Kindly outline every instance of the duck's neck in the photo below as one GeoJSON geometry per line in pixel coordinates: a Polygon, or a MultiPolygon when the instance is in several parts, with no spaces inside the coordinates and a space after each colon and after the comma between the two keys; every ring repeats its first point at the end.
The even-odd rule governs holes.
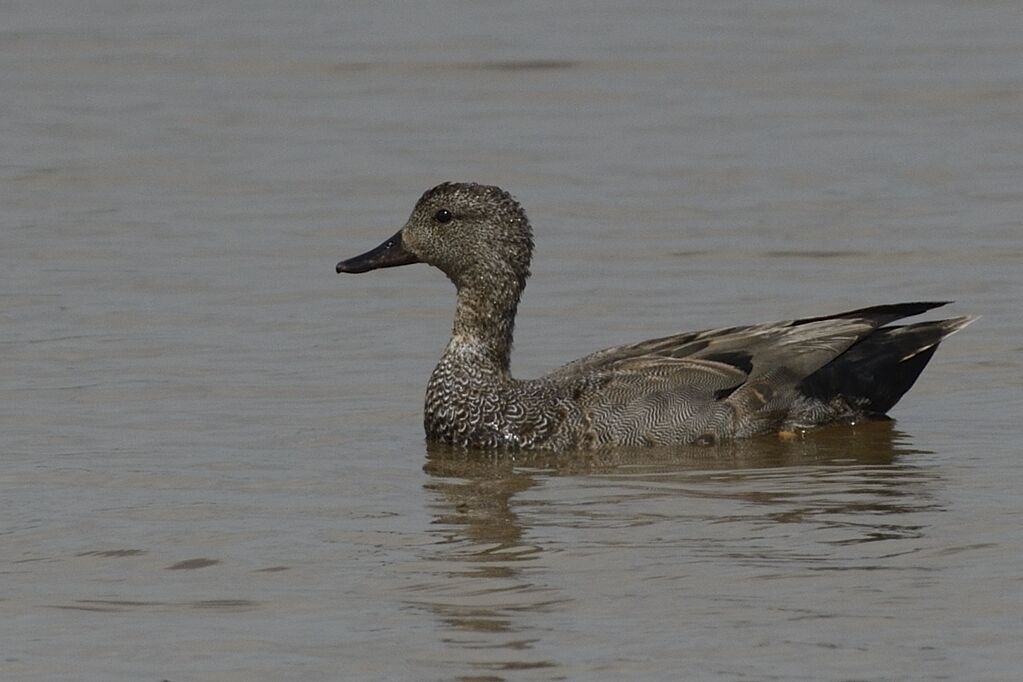
{"type": "Polygon", "coordinates": [[[465,350],[472,350],[468,355],[474,363],[483,363],[477,369],[496,374],[502,378],[510,378],[510,355],[512,346],[515,317],[520,297],[524,284],[515,278],[496,279],[489,277],[485,280],[472,280],[464,281],[458,285],[457,304],[451,340],[447,353],[457,353],[466,357],[465,350]]]}

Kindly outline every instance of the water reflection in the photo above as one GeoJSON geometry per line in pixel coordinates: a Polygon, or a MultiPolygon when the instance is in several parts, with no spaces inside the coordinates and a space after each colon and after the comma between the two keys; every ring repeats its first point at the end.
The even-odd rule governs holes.
{"type": "Polygon", "coordinates": [[[790,439],[771,436],[708,447],[648,448],[622,448],[593,452],[534,452],[506,454],[466,451],[428,443],[425,471],[437,478],[494,479],[539,472],[556,475],[612,474],[641,471],[650,473],[678,471],[754,469],[817,464],[853,465],[890,465],[897,456],[923,452],[910,447],[907,436],[895,429],[893,420],[876,420],[849,426],[834,426],[798,435],[790,439]]]}
{"type": "Polygon", "coordinates": [[[407,601],[431,612],[443,625],[443,642],[459,650],[459,659],[476,673],[558,665],[540,653],[547,615],[580,598],[575,588],[558,587],[562,562],[640,563],[639,572],[657,580],[675,580],[694,564],[726,564],[754,579],[766,570],[809,571],[880,567],[892,557],[914,552],[926,525],[914,520],[914,513],[941,509],[933,494],[936,470],[913,462],[913,455],[922,455],[892,423],[883,421],[821,430],[795,440],[763,439],[713,448],[613,450],[596,453],[528,453],[511,455],[470,453],[430,444],[424,469],[432,477],[425,487],[434,495],[433,515],[438,541],[428,548],[426,580],[411,588],[407,601]],[[886,545],[878,552],[862,549],[871,543],[886,545]]]}
{"type": "Polygon", "coordinates": [[[504,679],[492,675],[497,672],[551,667],[554,663],[528,654],[536,640],[532,628],[520,621],[526,616],[555,608],[564,597],[533,582],[523,574],[523,568],[539,555],[541,548],[525,539],[525,526],[513,508],[513,498],[540,484],[535,475],[521,470],[510,460],[492,459],[488,463],[470,458],[447,458],[439,451],[431,450],[429,462],[448,462],[452,469],[435,473],[427,488],[435,494],[434,523],[438,528],[439,541],[431,547],[429,580],[411,588],[408,603],[431,611],[444,625],[443,642],[462,650],[458,663],[465,664],[465,652],[476,652],[467,664],[476,672],[487,671],[484,677],[473,675],[462,679],[504,679]],[[494,655],[494,650],[507,652],[494,655]]]}

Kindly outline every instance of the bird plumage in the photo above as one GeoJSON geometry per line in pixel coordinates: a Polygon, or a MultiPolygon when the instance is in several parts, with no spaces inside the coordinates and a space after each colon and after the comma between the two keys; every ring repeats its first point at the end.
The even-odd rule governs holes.
{"type": "Polygon", "coordinates": [[[552,449],[715,443],[760,434],[882,415],[912,386],[942,339],[969,324],[974,318],[964,317],[898,326],[889,323],[942,306],[945,302],[903,303],[871,307],[825,316],[678,334],[596,351],[537,379],[519,380],[510,376],[509,363],[516,311],[529,271],[533,245],[531,225],[520,205],[501,188],[467,183],[445,183],[425,192],[400,232],[371,251],[338,264],[337,272],[359,272],[424,261],[441,269],[457,287],[457,306],[451,339],[428,384],[423,418],[428,439],[464,447],[491,449],[547,448],[552,449]]]}

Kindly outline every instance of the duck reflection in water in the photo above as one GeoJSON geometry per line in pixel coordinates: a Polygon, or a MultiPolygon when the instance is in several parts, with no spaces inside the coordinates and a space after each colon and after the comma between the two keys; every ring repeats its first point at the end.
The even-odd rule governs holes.
{"type": "Polygon", "coordinates": [[[452,646],[477,651],[473,667],[491,671],[513,667],[548,667],[557,663],[532,654],[543,624],[576,598],[572,585],[558,584],[564,561],[584,573],[595,559],[612,566],[644,554],[677,556],[670,565],[684,575],[691,563],[719,562],[755,571],[782,566],[788,572],[831,570],[844,555],[868,567],[893,551],[887,544],[882,552],[868,549],[880,540],[917,543],[925,530],[913,520],[913,512],[940,509],[933,491],[940,477],[937,467],[916,464],[914,455],[921,455],[889,421],[870,421],[855,426],[823,428],[791,441],[770,437],[735,442],[713,449],[698,447],[612,449],[554,453],[472,451],[435,443],[428,444],[425,470],[431,477],[426,486],[435,499],[434,524],[437,541],[426,548],[424,580],[409,589],[408,602],[435,614],[450,631],[445,640],[452,646]],[[573,541],[565,542],[565,528],[573,541]]]}

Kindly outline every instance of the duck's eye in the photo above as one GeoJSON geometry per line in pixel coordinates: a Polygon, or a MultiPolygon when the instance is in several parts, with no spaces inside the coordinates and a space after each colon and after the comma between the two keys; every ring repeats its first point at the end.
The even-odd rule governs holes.
{"type": "Polygon", "coordinates": [[[445,209],[440,209],[435,213],[434,218],[437,222],[444,224],[449,223],[453,218],[453,214],[449,210],[445,209]]]}

